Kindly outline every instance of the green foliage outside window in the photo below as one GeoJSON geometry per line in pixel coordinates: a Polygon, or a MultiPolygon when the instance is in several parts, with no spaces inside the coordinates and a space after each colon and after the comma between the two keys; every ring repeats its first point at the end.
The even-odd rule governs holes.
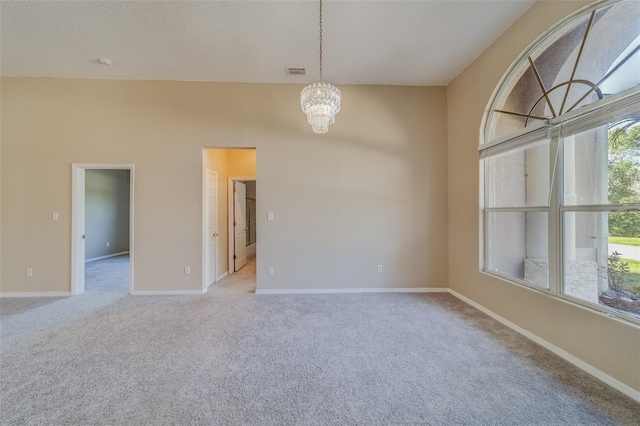
{"type": "MultiPolygon", "coordinates": [[[[609,162],[608,166],[609,172],[608,180],[609,194],[609,203],[616,204],[640,203],[640,126],[636,125],[629,125],[610,130],[609,135],[609,162]]],[[[621,212],[609,212],[609,232],[610,236],[631,237],[640,237],[640,215],[632,215],[621,212]]]]}

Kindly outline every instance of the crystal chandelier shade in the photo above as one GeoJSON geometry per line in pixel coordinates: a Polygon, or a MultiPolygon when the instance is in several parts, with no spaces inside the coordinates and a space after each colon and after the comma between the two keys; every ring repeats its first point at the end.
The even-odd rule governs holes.
{"type": "Polygon", "coordinates": [[[340,111],[341,105],[341,93],[335,86],[323,82],[322,77],[322,0],[320,0],[319,27],[319,43],[320,47],[319,51],[320,79],[320,83],[314,83],[305,87],[301,93],[301,107],[303,111],[307,116],[307,120],[312,127],[313,132],[321,134],[327,133],[330,125],[335,123],[335,115],[340,111]]]}
{"type": "Polygon", "coordinates": [[[304,88],[301,93],[301,107],[312,127],[313,132],[321,134],[327,133],[329,126],[335,122],[335,115],[340,111],[341,105],[341,95],[340,90],[330,84],[321,82],[309,85],[304,88]]]}

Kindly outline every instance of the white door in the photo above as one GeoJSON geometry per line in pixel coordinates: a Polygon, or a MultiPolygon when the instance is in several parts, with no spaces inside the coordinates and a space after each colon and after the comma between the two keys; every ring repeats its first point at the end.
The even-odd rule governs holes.
{"type": "Polygon", "coordinates": [[[217,219],[217,174],[207,168],[206,173],[206,251],[206,282],[207,286],[216,281],[217,273],[218,232],[217,219]]]}
{"type": "Polygon", "coordinates": [[[72,281],[71,286],[73,295],[84,293],[85,287],[85,169],[74,164],[72,170],[73,181],[72,194],[72,281]]]}
{"type": "Polygon", "coordinates": [[[246,187],[244,183],[236,181],[234,181],[234,265],[234,271],[240,270],[246,263],[246,234],[247,230],[246,217],[246,187]]]}

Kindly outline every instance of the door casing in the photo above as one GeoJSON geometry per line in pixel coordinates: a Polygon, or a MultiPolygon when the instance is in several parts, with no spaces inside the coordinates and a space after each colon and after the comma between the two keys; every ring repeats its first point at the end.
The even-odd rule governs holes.
{"type": "Polygon", "coordinates": [[[134,196],[135,168],[135,164],[111,164],[89,163],[72,163],[72,233],[71,237],[72,241],[71,254],[71,295],[77,295],[83,293],[85,288],[84,282],[85,262],[85,170],[102,170],[106,169],[119,170],[130,170],[130,185],[129,192],[130,198],[129,221],[130,286],[129,291],[130,295],[134,290],[134,196]]]}
{"type": "MultiPolygon", "coordinates": [[[[203,232],[202,251],[203,255],[202,262],[202,289],[205,293],[210,284],[207,279],[207,263],[209,255],[207,244],[208,233],[207,226],[208,213],[207,204],[207,173],[212,173],[215,177],[215,198],[216,222],[218,222],[218,175],[216,171],[206,167],[206,161],[203,165],[203,192],[202,196],[203,204],[203,221],[202,226],[203,232]]],[[[216,250],[215,273],[214,282],[218,281],[218,275],[219,267],[218,263],[219,241],[219,237],[216,236],[215,246],[216,250]]],[[[216,233],[219,233],[218,223],[215,224],[216,233]]]]}

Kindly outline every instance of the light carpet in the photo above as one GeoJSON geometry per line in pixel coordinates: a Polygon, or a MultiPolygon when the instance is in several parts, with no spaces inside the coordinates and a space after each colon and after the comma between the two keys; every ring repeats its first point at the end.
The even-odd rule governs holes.
{"type": "Polygon", "coordinates": [[[131,296],[115,291],[89,291],[73,298],[0,300],[1,327],[0,331],[1,425],[612,425],[638,425],[640,405],[449,294],[366,294],[254,295],[255,281],[251,263],[246,269],[223,280],[202,296],[131,296]]]}

